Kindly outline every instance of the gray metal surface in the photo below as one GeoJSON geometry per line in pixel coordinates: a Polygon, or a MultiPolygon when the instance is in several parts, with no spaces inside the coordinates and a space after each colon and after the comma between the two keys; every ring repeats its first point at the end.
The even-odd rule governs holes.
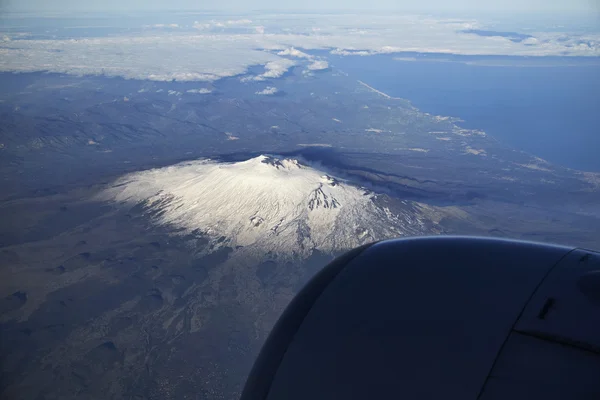
{"type": "Polygon", "coordinates": [[[531,300],[515,328],[516,330],[550,340],[592,351],[600,355],[600,254],[583,250],[575,250],[562,260],[560,264],[552,271],[531,300]]]}
{"type": "MultiPolygon", "coordinates": [[[[383,242],[370,247],[349,262],[320,294],[308,312],[300,316],[301,322],[283,355],[273,355],[282,358],[270,384],[267,399],[365,399],[388,398],[429,399],[451,398],[474,399],[478,397],[499,352],[533,292],[550,270],[571,249],[527,243],[485,239],[438,237],[383,242]]],[[[242,399],[264,398],[247,386],[242,399]]],[[[260,356],[269,355],[269,341],[260,356]]],[[[260,366],[255,366],[254,377],[259,376],[260,366]]]]}
{"type": "Polygon", "coordinates": [[[529,399],[552,400],[575,400],[584,399],[595,400],[600,399],[600,359],[597,355],[575,348],[517,333],[513,333],[504,347],[486,384],[480,399],[485,400],[512,400],[529,399]]]}

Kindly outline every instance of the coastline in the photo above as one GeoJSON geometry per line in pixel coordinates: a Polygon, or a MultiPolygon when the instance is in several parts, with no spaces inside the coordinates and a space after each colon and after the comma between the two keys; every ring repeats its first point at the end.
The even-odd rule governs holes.
{"type": "Polygon", "coordinates": [[[368,60],[364,58],[338,57],[333,61],[360,84],[369,90],[387,99],[405,100],[422,112],[434,115],[449,116],[462,120],[459,125],[464,128],[483,130],[499,142],[530,154],[534,154],[555,165],[581,171],[600,172],[600,164],[595,149],[600,148],[600,136],[595,134],[600,122],[600,116],[593,107],[600,99],[600,80],[595,69],[584,63],[578,66],[534,67],[520,67],[477,66],[460,63],[444,63],[394,60],[391,56],[374,56],[368,60]]]}

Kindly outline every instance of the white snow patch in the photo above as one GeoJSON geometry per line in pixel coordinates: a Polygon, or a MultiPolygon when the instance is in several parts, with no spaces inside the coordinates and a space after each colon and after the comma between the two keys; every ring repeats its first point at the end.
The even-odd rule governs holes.
{"type": "Polygon", "coordinates": [[[255,92],[255,94],[260,95],[273,95],[277,93],[278,91],[279,90],[275,87],[270,87],[270,86],[260,91],[255,92]]]}
{"type": "Polygon", "coordinates": [[[351,248],[369,241],[420,229],[417,216],[400,217],[385,212],[373,202],[374,194],[292,159],[279,159],[272,157],[260,156],[246,161],[234,163],[220,163],[210,160],[203,160],[181,163],[173,166],[128,174],[115,182],[111,188],[102,193],[100,199],[135,204],[142,202],[152,210],[161,211],[155,214],[155,223],[181,228],[188,232],[196,229],[213,238],[224,236],[229,239],[230,246],[255,246],[274,251],[308,253],[313,249],[329,251],[351,248]]]}
{"type": "Polygon", "coordinates": [[[239,140],[239,137],[235,136],[230,132],[225,132],[226,137],[227,135],[227,140],[233,141],[234,140],[239,140]]]}
{"type": "Polygon", "coordinates": [[[475,149],[469,146],[468,145],[465,149],[464,153],[467,154],[478,155],[483,156],[487,156],[487,154],[485,150],[483,149],[475,149]]]}
{"type": "Polygon", "coordinates": [[[552,171],[551,170],[538,164],[534,163],[525,164],[521,164],[517,163],[516,165],[517,165],[521,167],[533,170],[548,172],[552,171]]]}
{"type": "Polygon", "coordinates": [[[578,173],[582,176],[582,180],[587,183],[590,184],[594,191],[600,189],[600,173],[590,172],[584,172],[582,171],[578,173]]]}
{"type": "Polygon", "coordinates": [[[459,128],[455,126],[452,131],[453,134],[465,137],[471,136],[472,131],[468,129],[459,128]]]}
{"type": "Polygon", "coordinates": [[[311,143],[307,144],[303,143],[299,143],[298,146],[305,147],[320,147],[327,148],[334,147],[330,144],[322,143],[311,143]]]}
{"type": "Polygon", "coordinates": [[[212,93],[212,90],[205,88],[201,88],[199,89],[191,89],[186,91],[187,93],[200,94],[208,94],[212,93]]]}

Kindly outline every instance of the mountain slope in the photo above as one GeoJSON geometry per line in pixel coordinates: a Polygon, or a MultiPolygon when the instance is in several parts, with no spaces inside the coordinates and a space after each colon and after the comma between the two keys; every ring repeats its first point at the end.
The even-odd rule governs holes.
{"type": "Polygon", "coordinates": [[[170,225],[188,232],[195,231],[214,239],[225,238],[229,246],[253,247],[257,250],[308,256],[314,249],[328,252],[348,249],[370,241],[391,237],[425,232],[424,217],[419,207],[405,201],[393,210],[378,204],[379,195],[331,176],[317,169],[293,159],[283,159],[267,156],[260,156],[243,162],[221,163],[211,160],[201,160],[177,164],[173,166],[130,174],[118,180],[101,196],[106,199],[129,203],[143,203],[154,216],[154,220],[161,225],[170,225]]]}

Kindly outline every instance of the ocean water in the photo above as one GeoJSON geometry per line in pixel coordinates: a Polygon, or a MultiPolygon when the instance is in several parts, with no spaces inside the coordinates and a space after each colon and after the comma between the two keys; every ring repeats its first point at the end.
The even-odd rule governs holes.
{"type": "Polygon", "coordinates": [[[412,54],[404,56],[335,57],[330,61],[337,68],[392,96],[408,99],[417,107],[423,111],[438,115],[447,115],[462,118],[464,127],[482,129],[500,141],[543,158],[551,162],[571,168],[589,171],[600,171],[600,60],[577,58],[517,58],[440,56],[423,62],[422,56],[412,54]]]}

